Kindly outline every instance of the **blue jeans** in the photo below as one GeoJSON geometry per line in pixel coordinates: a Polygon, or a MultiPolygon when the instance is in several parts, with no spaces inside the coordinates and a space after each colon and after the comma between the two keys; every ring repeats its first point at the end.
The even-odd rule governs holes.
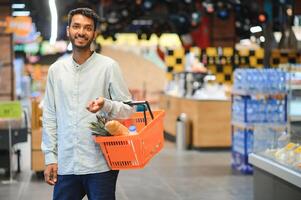
{"type": "Polygon", "coordinates": [[[58,180],[54,187],[53,200],[81,200],[86,194],[89,200],[115,200],[115,196],[116,184],[119,171],[111,170],[111,171],[100,173],[91,174],[83,175],[58,175],[58,180]]]}

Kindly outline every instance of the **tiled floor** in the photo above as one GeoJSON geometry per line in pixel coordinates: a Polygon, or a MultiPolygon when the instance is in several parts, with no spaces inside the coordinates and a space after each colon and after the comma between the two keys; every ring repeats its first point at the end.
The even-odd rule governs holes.
{"type": "MultiPolygon", "coordinates": [[[[117,200],[221,200],[253,200],[253,193],[252,176],[241,175],[237,173],[233,173],[230,167],[230,151],[197,151],[177,152],[173,143],[166,142],[164,150],[151,161],[148,166],[141,170],[131,170],[121,171],[118,181],[117,190],[117,200]]],[[[30,171],[30,148],[28,144],[19,145],[22,150],[22,172],[15,178],[19,181],[16,184],[6,185],[0,183],[0,200],[42,200],[51,199],[53,188],[44,183],[41,179],[37,178],[36,174],[30,171]]]]}

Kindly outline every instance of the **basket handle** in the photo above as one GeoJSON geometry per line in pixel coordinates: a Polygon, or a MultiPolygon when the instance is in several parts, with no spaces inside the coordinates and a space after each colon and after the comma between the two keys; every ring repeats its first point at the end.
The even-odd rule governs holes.
{"type": "Polygon", "coordinates": [[[128,102],[123,102],[123,103],[128,105],[130,106],[139,105],[143,105],[144,107],[144,111],[143,109],[144,115],[145,126],[146,125],[147,125],[146,110],[146,106],[148,110],[152,119],[154,119],[154,117],[150,107],[148,101],[130,101],[128,102]]]}
{"type": "MultiPolygon", "coordinates": [[[[146,124],[147,126],[146,110],[145,105],[146,105],[149,112],[153,121],[154,117],[149,105],[148,101],[126,101],[128,102],[123,102],[123,103],[128,105],[130,106],[139,105],[143,105],[144,107],[144,111],[143,109],[144,115],[145,126],[146,124]]],[[[108,92],[110,100],[114,100],[112,98],[111,92],[112,88],[112,84],[110,81],[108,88],[108,92]]]]}

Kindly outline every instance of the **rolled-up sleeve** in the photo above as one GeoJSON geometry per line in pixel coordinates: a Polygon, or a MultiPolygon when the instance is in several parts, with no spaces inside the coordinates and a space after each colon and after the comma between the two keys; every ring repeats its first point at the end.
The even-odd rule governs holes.
{"type": "Polygon", "coordinates": [[[104,108],[103,106],[102,111],[106,112],[110,118],[115,118],[122,119],[127,118],[132,114],[134,113],[134,108],[128,105],[123,103],[123,102],[127,102],[132,100],[131,95],[125,82],[123,77],[119,66],[117,62],[113,62],[113,63],[110,68],[109,80],[108,89],[107,91],[110,91],[110,95],[107,95],[112,97],[112,99],[105,99],[104,108]]]}
{"type": "Polygon", "coordinates": [[[51,67],[50,66],[48,73],[46,89],[44,98],[43,103],[43,127],[42,142],[41,147],[43,152],[45,156],[45,164],[47,165],[53,163],[57,163],[57,132],[56,111],[55,98],[53,81],[53,72],[51,67]]]}

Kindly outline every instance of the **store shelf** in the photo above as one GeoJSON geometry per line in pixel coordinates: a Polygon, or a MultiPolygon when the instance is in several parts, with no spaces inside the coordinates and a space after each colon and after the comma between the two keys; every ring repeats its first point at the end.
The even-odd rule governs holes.
{"type": "Polygon", "coordinates": [[[301,104],[301,97],[292,97],[294,98],[290,99],[290,102],[293,103],[301,104]]]}
{"type": "Polygon", "coordinates": [[[237,95],[248,96],[246,95],[255,96],[268,96],[272,95],[273,96],[278,95],[276,96],[281,95],[285,95],[288,93],[286,92],[267,92],[249,91],[241,90],[233,89],[231,93],[233,95],[237,95]]]}
{"type": "Polygon", "coordinates": [[[248,128],[252,129],[256,127],[272,127],[276,129],[283,129],[287,128],[287,124],[285,123],[286,124],[274,123],[247,123],[235,121],[231,121],[231,124],[238,127],[244,128],[248,128]]]}
{"type": "Polygon", "coordinates": [[[295,85],[290,85],[288,88],[292,90],[301,90],[301,84],[293,84],[295,85]]]}
{"type": "Polygon", "coordinates": [[[301,174],[296,171],[285,166],[277,163],[273,161],[256,154],[252,153],[249,156],[249,162],[255,166],[267,172],[284,180],[301,188],[301,174]]]}
{"type": "Polygon", "coordinates": [[[289,117],[289,121],[292,122],[297,122],[301,121],[301,115],[292,115],[290,116],[289,117]]]}

